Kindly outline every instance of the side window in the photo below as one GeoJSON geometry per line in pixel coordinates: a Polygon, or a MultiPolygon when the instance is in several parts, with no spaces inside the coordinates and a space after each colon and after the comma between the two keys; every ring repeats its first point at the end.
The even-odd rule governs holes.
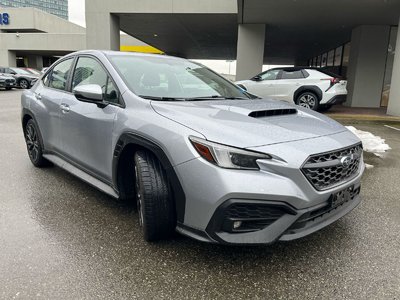
{"type": "Polygon", "coordinates": [[[285,70],[282,72],[281,79],[303,79],[304,77],[303,72],[302,74],[301,70],[293,71],[285,71],[285,70]]]}
{"type": "Polygon", "coordinates": [[[269,71],[268,71],[260,75],[261,76],[261,80],[276,80],[277,78],[277,76],[280,70],[271,70],[269,71]]]}
{"type": "Polygon", "coordinates": [[[102,66],[99,62],[92,58],[86,57],[79,57],[74,73],[72,83],[72,90],[76,87],[81,85],[92,84],[98,84],[102,89],[104,102],[105,101],[113,103],[118,103],[119,96],[115,85],[102,66]]]}
{"type": "Polygon", "coordinates": [[[73,58],[72,58],[65,60],[56,65],[47,77],[50,77],[46,80],[48,80],[48,84],[47,85],[52,88],[62,90],[66,90],[67,88],[67,84],[68,78],[73,60],[73,58]]]}

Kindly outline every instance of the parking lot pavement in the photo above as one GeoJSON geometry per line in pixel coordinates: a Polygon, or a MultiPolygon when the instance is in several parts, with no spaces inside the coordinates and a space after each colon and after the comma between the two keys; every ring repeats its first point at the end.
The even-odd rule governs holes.
{"type": "Polygon", "coordinates": [[[363,202],[353,212],[334,224],[310,236],[297,241],[257,247],[230,247],[205,244],[179,236],[168,242],[149,244],[142,240],[137,224],[137,214],[131,208],[118,204],[112,199],[58,168],[37,169],[32,166],[27,156],[20,124],[20,91],[0,91],[0,228],[0,299],[59,299],[188,298],[195,299],[199,298],[330,299],[400,299],[400,132],[382,125],[361,125],[357,127],[382,136],[393,149],[382,159],[368,154],[365,159],[375,167],[366,171],[362,183],[363,202]]]}

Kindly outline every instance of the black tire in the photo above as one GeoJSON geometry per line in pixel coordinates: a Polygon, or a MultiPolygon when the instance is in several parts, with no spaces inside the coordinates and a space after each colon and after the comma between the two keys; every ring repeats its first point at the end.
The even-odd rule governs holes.
{"type": "Polygon", "coordinates": [[[27,123],[24,129],[25,140],[26,142],[28,154],[31,161],[34,166],[40,168],[44,167],[49,165],[49,163],[43,156],[43,145],[38,127],[32,118],[27,123]]]}
{"type": "Polygon", "coordinates": [[[135,167],[136,196],[139,219],[139,224],[142,228],[144,239],[149,242],[167,239],[173,234],[176,224],[175,210],[171,192],[166,173],[161,164],[155,156],[149,152],[140,150],[136,152],[134,157],[135,167]]]}
{"type": "Polygon", "coordinates": [[[20,88],[25,89],[29,89],[29,84],[28,80],[24,79],[22,79],[18,82],[20,83],[18,84],[20,88]]]}
{"type": "Polygon", "coordinates": [[[298,96],[296,100],[296,104],[302,107],[308,108],[314,110],[314,111],[318,110],[319,106],[319,100],[317,96],[317,95],[312,92],[304,92],[298,96]]]}

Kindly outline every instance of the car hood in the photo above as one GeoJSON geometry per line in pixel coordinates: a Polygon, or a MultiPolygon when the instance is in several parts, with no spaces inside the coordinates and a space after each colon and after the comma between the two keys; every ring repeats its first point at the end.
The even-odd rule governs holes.
{"type": "Polygon", "coordinates": [[[243,148],[281,143],[298,140],[311,139],[346,131],[347,129],[335,121],[321,114],[281,101],[262,99],[254,100],[232,100],[210,101],[171,102],[151,101],[152,108],[159,114],[201,133],[207,140],[243,148]]]}

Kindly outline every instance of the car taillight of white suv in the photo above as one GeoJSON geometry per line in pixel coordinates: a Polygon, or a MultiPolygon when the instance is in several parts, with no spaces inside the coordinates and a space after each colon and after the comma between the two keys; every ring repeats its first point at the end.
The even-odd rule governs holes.
{"type": "Polygon", "coordinates": [[[325,109],[329,109],[332,105],[342,103],[346,101],[347,93],[347,81],[342,79],[338,76],[321,69],[292,67],[288,68],[276,68],[268,70],[255,76],[248,80],[242,80],[235,83],[245,90],[260,97],[293,102],[300,106],[314,110],[325,109]]]}

